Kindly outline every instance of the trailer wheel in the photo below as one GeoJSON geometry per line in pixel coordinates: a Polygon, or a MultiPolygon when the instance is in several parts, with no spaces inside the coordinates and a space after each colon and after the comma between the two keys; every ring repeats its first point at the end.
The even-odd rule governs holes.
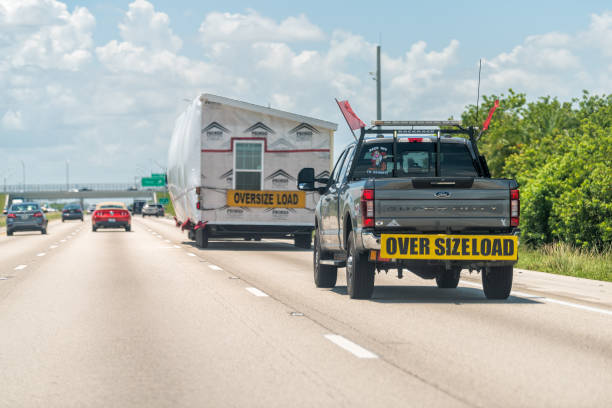
{"type": "Polygon", "coordinates": [[[321,260],[329,255],[321,250],[320,243],[317,230],[315,234],[314,243],[313,259],[314,273],[314,281],[317,288],[331,288],[335,287],[337,279],[337,266],[319,264],[321,260]]]}
{"type": "Polygon", "coordinates": [[[351,299],[368,299],[372,296],[374,288],[374,278],[375,264],[368,261],[367,253],[358,252],[355,243],[355,235],[354,231],[350,231],[349,235],[347,253],[346,270],[347,290],[348,294],[351,299]]]}
{"type": "Polygon", "coordinates": [[[296,234],[294,238],[294,245],[299,248],[301,248],[310,249],[312,245],[312,239],[311,234],[296,234]]]}
{"type": "Polygon", "coordinates": [[[509,296],[511,291],[513,278],[513,265],[508,266],[490,267],[483,268],[482,275],[482,283],[485,296],[489,299],[507,299],[509,296]]]}
{"type": "Polygon", "coordinates": [[[436,277],[437,288],[456,288],[458,285],[460,279],[460,275],[461,269],[459,268],[455,268],[448,270],[442,270],[436,277]]]}
{"type": "Polygon", "coordinates": [[[208,245],[208,232],[206,228],[205,227],[203,228],[199,228],[199,229],[195,231],[196,245],[199,248],[206,248],[208,245]]]}

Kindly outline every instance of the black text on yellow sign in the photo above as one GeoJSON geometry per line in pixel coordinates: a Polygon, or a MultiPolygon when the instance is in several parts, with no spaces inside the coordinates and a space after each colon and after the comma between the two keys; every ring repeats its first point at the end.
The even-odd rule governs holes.
{"type": "Polygon", "coordinates": [[[380,257],[396,259],[412,259],[479,260],[518,260],[518,236],[477,235],[426,235],[392,234],[382,234],[380,257]]]}
{"type": "Polygon", "coordinates": [[[237,207],[256,207],[279,208],[305,208],[305,191],[266,191],[234,190],[228,190],[227,195],[227,205],[237,207]]]}

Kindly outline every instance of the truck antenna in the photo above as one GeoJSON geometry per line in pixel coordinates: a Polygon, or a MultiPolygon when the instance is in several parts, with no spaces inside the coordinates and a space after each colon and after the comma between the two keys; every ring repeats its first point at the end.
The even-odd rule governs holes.
{"type": "Polygon", "coordinates": [[[480,84],[481,80],[481,75],[482,59],[479,59],[479,66],[478,77],[477,94],[476,113],[476,121],[478,121],[479,107],[480,84]]]}

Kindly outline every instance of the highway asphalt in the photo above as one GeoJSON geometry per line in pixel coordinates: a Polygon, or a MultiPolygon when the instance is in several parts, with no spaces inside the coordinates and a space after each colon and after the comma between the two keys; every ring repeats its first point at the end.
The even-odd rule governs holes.
{"type": "Polygon", "coordinates": [[[463,274],[459,289],[437,289],[434,283],[409,274],[399,281],[394,275],[378,275],[372,300],[350,300],[347,295],[343,269],[339,269],[338,286],[331,290],[314,288],[312,276],[312,252],[294,248],[290,241],[266,240],[261,242],[213,241],[208,249],[198,250],[170,220],[134,217],[132,232],[103,230],[93,233],[89,221],[50,222],[48,235],[17,233],[12,237],[0,236],[0,407],[471,407],[612,407],[612,284],[527,271],[516,271],[513,295],[506,301],[487,301],[482,293],[479,275],[463,274]]]}

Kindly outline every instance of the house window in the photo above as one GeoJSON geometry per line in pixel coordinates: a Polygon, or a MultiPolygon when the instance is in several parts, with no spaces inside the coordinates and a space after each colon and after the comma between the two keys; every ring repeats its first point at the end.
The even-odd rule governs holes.
{"type": "Polygon", "coordinates": [[[239,190],[261,190],[263,173],[263,142],[235,142],[234,151],[234,189],[239,190]]]}

